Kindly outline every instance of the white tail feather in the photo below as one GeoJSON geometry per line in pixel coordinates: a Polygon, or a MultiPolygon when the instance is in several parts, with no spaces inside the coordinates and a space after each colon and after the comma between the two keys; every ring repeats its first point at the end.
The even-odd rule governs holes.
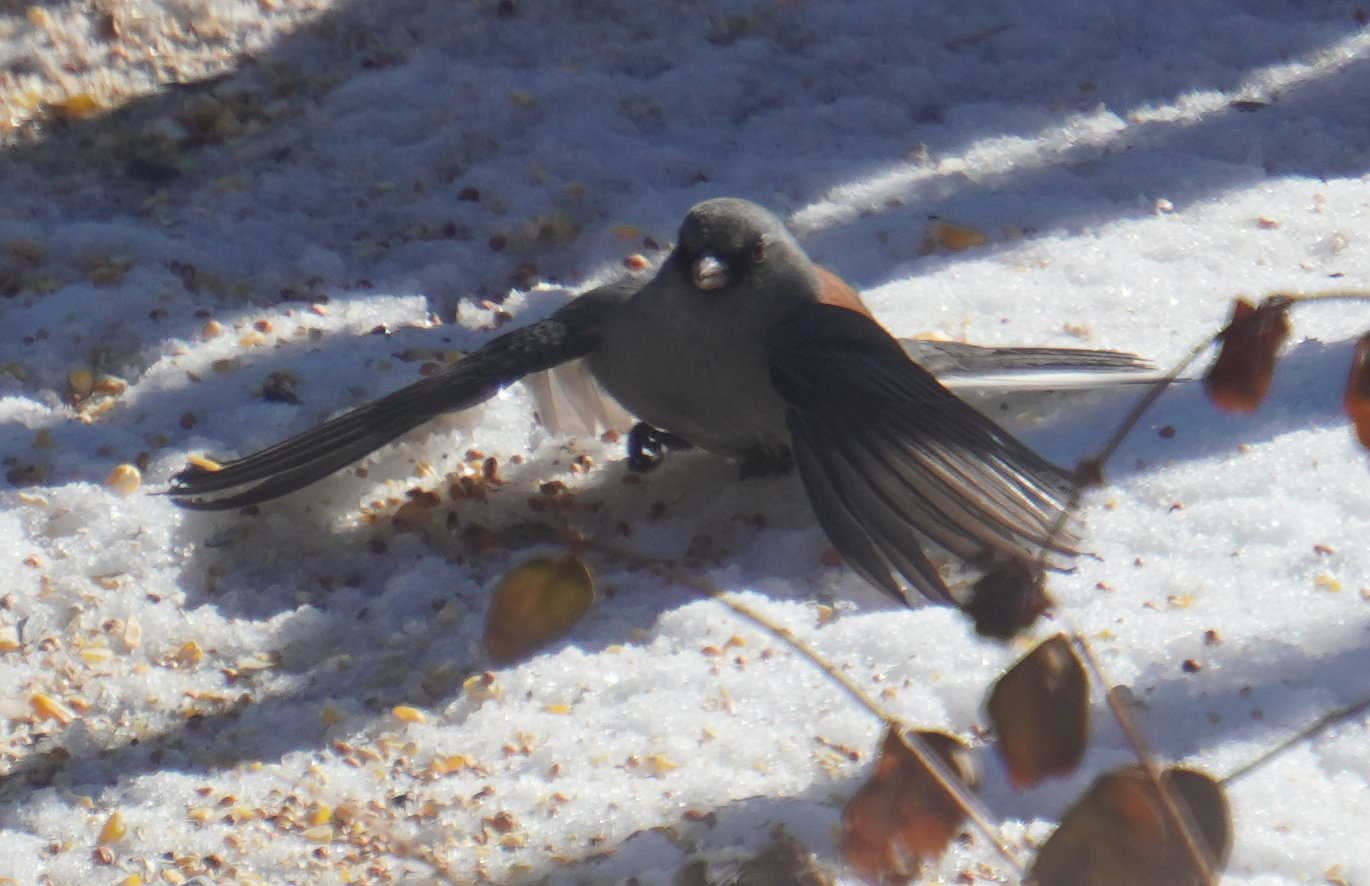
{"type": "Polygon", "coordinates": [[[633,418],[600,388],[583,360],[574,360],[546,371],[526,376],[524,381],[531,393],[539,421],[551,432],[566,436],[594,436],[606,430],[627,431],[633,424],[633,418]]]}

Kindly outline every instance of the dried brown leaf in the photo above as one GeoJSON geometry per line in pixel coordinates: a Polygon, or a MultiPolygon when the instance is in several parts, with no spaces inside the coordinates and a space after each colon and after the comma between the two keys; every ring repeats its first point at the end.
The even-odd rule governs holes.
{"type": "Polygon", "coordinates": [[[1345,411],[1351,419],[1358,439],[1363,448],[1370,450],[1370,332],[1358,341],[1354,352],[1346,386],[1343,403],[1345,411]]]}
{"type": "Polygon", "coordinates": [[[1131,766],[1102,775],[1066,813],[1057,829],[1039,851],[1029,875],[1036,886],[1204,886],[1215,882],[1231,849],[1231,819],[1229,805],[1218,783],[1202,772],[1174,767],[1161,774],[1205,860],[1206,870],[1201,869],[1187,845],[1180,824],[1173,819],[1154,784],[1140,766],[1131,766]]]}
{"type": "Polygon", "coordinates": [[[1058,634],[1040,644],[1011,668],[997,681],[988,698],[987,708],[1011,782],[1018,789],[1030,787],[1049,777],[1066,775],[1074,771],[1083,756],[1088,736],[1088,680],[1085,670],[1065,636],[1058,634]]]}
{"type": "Polygon", "coordinates": [[[1221,346],[1217,357],[1204,378],[1205,389],[1211,401],[1220,408],[1230,412],[1248,413],[1256,410],[1267,394],[1273,376],[1278,350],[1290,333],[1288,309],[1292,302],[1287,296],[1274,295],[1267,298],[1257,307],[1242,297],[1235,300],[1230,321],[1219,335],[1221,346]]]}
{"type": "MultiPolygon", "coordinates": [[[[906,883],[916,875],[922,859],[937,857],[960,831],[967,814],[956,798],[946,791],[908,746],[897,725],[892,723],[885,736],[879,759],[869,781],[853,795],[844,810],[841,847],[847,861],[864,881],[874,884],[906,883]]],[[[935,732],[917,732],[915,736],[972,790],[978,785],[978,772],[969,748],[953,736],[935,732]]]]}

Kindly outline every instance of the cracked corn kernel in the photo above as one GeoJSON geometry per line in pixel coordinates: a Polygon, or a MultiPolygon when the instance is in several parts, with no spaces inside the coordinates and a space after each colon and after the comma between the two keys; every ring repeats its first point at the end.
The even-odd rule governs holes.
{"type": "Polygon", "coordinates": [[[130,649],[136,648],[140,645],[142,637],[142,631],[140,622],[135,617],[130,617],[124,625],[123,638],[124,644],[130,649]]]}
{"type": "MultiPolygon", "coordinates": [[[[106,646],[88,646],[81,649],[78,654],[87,664],[94,665],[98,665],[110,661],[113,657],[113,652],[106,646]]],[[[3,638],[0,636],[0,651],[5,651],[3,645],[3,638]]]]}
{"type": "Polygon", "coordinates": [[[106,820],[98,837],[98,843],[103,846],[118,842],[127,835],[127,827],[122,815],[116,810],[106,820]]]}
{"type": "Polygon", "coordinates": [[[186,458],[189,465],[206,471],[217,471],[221,469],[221,465],[217,462],[202,455],[191,455],[186,458]]]}
{"type": "Polygon", "coordinates": [[[481,674],[472,675],[463,682],[463,690],[471,701],[479,703],[499,698],[502,692],[493,673],[488,671],[481,674]]]}
{"type": "Polygon", "coordinates": [[[75,712],[53,697],[41,693],[37,693],[30,697],[30,705],[35,715],[42,719],[51,719],[63,725],[71,723],[76,717],[75,712]]]}
{"type": "Polygon", "coordinates": [[[54,104],[55,108],[62,117],[71,120],[81,120],[97,115],[105,109],[105,105],[94,95],[87,93],[78,93],[54,104]]]}
{"type": "Polygon", "coordinates": [[[105,487],[122,495],[128,496],[138,489],[141,483],[141,474],[137,467],[130,464],[120,464],[115,467],[106,478],[104,483],[105,487]]]}
{"type": "Polygon", "coordinates": [[[1341,583],[1333,576],[1326,574],[1320,574],[1314,578],[1314,586],[1320,590],[1334,593],[1339,592],[1342,588],[1341,583]]]}
{"type": "Polygon", "coordinates": [[[470,765],[468,759],[462,755],[451,755],[449,756],[438,756],[433,759],[428,768],[430,774],[438,776],[447,775],[465,769],[470,765]]]}
{"type": "Polygon", "coordinates": [[[653,754],[648,757],[648,762],[657,774],[662,774],[680,768],[679,764],[675,763],[662,754],[653,754]]]}
{"type": "Polygon", "coordinates": [[[69,386],[71,391],[78,399],[84,399],[90,396],[94,389],[94,376],[89,370],[74,370],[69,373],[69,386]]]}
{"type": "Polygon", "coordinates": [[[202,648],[193,640],[187,641],[170,656],[171,660],[179,664],[186,665],[199,663],[203,658],[204,654],[202,648]]]}
{"type": "Polygon", "coordinates": [[[942,219],[934,219],[929,222],[925,236],[923,248],[932,251],[959,252],[987,244],[990,240],[985,233],[975,226],[953,222],[942,219]]]}
{"type": "Polygon", "coordinates": [[[117,397],[126,391],[128,387],[128,381],[116,376],[104,375],[97,379],[94,384],[93,392],[113,397],[117,397]]]}

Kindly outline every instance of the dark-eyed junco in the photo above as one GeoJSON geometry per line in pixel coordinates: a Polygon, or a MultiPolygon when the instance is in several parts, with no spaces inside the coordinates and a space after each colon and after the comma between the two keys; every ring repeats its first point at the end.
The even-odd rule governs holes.
{"type": "Polygon", "coordinates": [[[1051,533],[1068,500],[1069,477],[957,396],[938,380],[1046,369],[1085,370],[1126,378],[1149,367],[1131,354],[1067,349],[996,349],[928,342],[899,343],[874,320],[856,293],[834,275],[811,262],[780,220],[752,202],[723,198],[699,203],[686,215],[675,247],[649,281],[628,277],[578,296],[547,318],[498,336],[439,375],[431,376],[217,471],[189,468],[176,475],[170,492],[182,507],[223,510],[286,495],[343,467],[441,413],[473,407],[519,378],[581,359],[595,381],[640,422],[633,447],[687,444],[736,460],[746,475],[797,469],[822,529],[852,567],[872,584],[907,602],[910,588],[938,601],[952,602],[945,580],[923,550],[927,541],[963,560],[990,563],[1034,558],[1041,548],[1071,555],[1072,535],[1051,533]]]}

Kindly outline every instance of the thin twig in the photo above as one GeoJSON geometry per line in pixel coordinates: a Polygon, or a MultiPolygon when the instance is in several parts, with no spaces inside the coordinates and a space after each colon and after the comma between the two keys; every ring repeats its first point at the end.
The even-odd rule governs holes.
{"type": "Polygon", "coordinates": [[[896,728],[904,744],[929,771],[942,789],[955,798],[975,827],[1009,865],[1014,876],[1020,880],[1025,876],[1022,864],[998,835],[992,823],[992,814],[966,787],[941,758],[932,752],[921,738],[909,730],[850,677],[838,670],[787,628],[776,623],[698,576],[680,571],[665,563],[616,546],[579,536],[572,536],[567,541],[574,548],[590,550],[653,572],[670,582],[721,603],[738,616],[762,629],[783,643],[835,682],[857,703],[889,727],[896,728]]]}
{"type": "MultiPolygon", "coordinates": [[[[1132,713],[1111,689],[1101,664],[1082,635],[1062,612],[1061,616],[1071,630],[1073,642],[1094,678],[1103,689],[1105,699],[1144,772],[1155,787],[1170,817],[1181,825],[1180,830],[1189,853],[1208,883],[1214,883],[1215,865],[1207,848],[1196,836],[1198,832],[1186,807],[1178,800],[1146,744],[1143,734],[1132,713]]],[[[1104,468],[1146,413],[1169,387],[1211,346],[1221,340],[1228,328],[1228,324],[1195,346],[1139,399],[1096,455],[1082,463],[1076,474],[1067,507],[1052,528],[1051,539],[1055,539],[1064,529],[1071,515],[1077,511],[1086,488],[1094,482],[1102,482],[1104,468]]],[[[1218,782],[1221,787],[1246,774],[1284,750],[1340,721],[1370,708],[1370,697],[1356,704],[1329,714],[1295,736],[1266,752],[1218,782]]],[[[1311,294],[1277,293],[1266,296],[1266,303],[1281,300],[1289,304],[1347,300],[1370,301],[1370,293],[1353,291],[1331,291],[1311,294]]],[[[1039,563],[1045,565],[1049,544],[1043,547],[1039,563]]]]}
{"type": "MultiPolygon", "coordinates": [[[[1073,643],[1102,692],[1106,702],[1146,776],[1153,785],[1169,817],[1177,824],[1188,853],[1207,883],[1215,883],[1215,865],[1210,853],[1201,841],[1191,815],[1175,795],[1146,743],[1142,730],[1130,711],[1113,690],[1100,662],[1083,636],[1064,612],[1061,617],[1070,629],[1073,643]]],[[[1105,467],[1145,415],[1162,395],[1204,352],[1221,339],[1227,329],[1227,325],[1197,344],[1141,397],[1124,418],[1097,454],[1081,462],[1071,489],[1067,506],[1052,528],[1050,539],[1054,541],[1080,506],[1084,492],[1089,486],[1102,482],[1105,467]]],[[[1322,296],[1297,297],[1281,296],[1303,300],[1340,297],[1346,294],[1326,294],[1322,296]]],[[[1044,568],[1050,544],[1043,546],[1039,562],[1044,568]]]]}
{"type": "Polygon", "coordinates": [[[1148,747],[1141,729],[1132,714],[1107,680],[1101,664],[1082,635],[1065,619],[1071,630],[1071,641],[1084,660],[1091,675],[1101,688],[1104,698],[1132,749],[1143,771],[1155,789],[1169,817],[1176,823],[1187,850],[1207,884],[1215,883],[1216,867],[1212,854],[1197,835],[1199,831],[1187,807],[1180,801],[1148,747]]]}
{"type": "Polygon", "coordinates": [[[1254,759],[1238,768],[1219,780],[1219,785],[1225,787],[1255,770],[1277,755],[1306,740],[1310,739],[1334,725],[1362,713],[1370,710],[1370,697],[1366,697],[1351,705],[1330,712],[1286,740],[1263,752],[1254,759]]]}

